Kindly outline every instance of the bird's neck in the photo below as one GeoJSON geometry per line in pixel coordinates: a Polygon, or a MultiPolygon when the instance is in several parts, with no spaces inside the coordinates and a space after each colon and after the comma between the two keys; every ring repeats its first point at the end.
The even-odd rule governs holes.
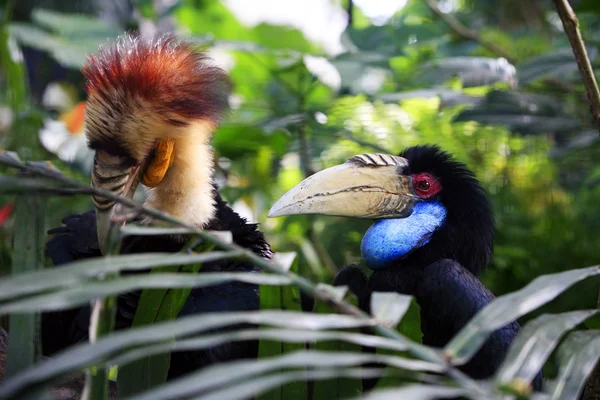
{"type": "Polygon", "coordinates": [[[175,141],[173,152],[174,159],[163,180],[158,187],[149,190],[146,204],[165,212],[189,224],[199,227],[205,227],[215,215],[215,200],[213,194],[213,154],[209,141],[214,127],[204,123],[198,123],[190,126],[187,133],[178,137],[175,141]]]}

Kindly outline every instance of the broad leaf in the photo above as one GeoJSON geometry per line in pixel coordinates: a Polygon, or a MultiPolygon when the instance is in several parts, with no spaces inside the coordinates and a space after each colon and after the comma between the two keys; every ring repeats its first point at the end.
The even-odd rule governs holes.
{"type": "MultiPolygon", "coordinates": [[[[538,79],[548,77],[552,77],[563,80],[571,81],[575,79],[579,79],[578,69],[572,49],[568,47],[536,57],[518,65],[518,75],[520,85],[526,85],[538,79]]],[[[587,50],[590,61],[594,60],[598,53],[596,47],[588,46],[587,50]]]]}
{"type": "MultiPolygon", "coordinates": [[[[275,329],[267,328],[253,329],[222,333],[211,335],[204,335],[196,338],[182,339],[168,343],[146,346],[141,349],[136,349],[126,352],[108,360],[105,364],[118,365],[130,362],[143,357],[170,351],[179,351],[204,349],[233,341],[242,341],[258,339],[265,342],[282,342],[284,346],[288,343],[295,343],[337,341],[342,341],[356,345],[355,350],[360,346],[368,346],[399,352],[407,349],[406,344],[401,341],[384,338],[379,336],[356,333],[329,331],[315,331],[296,329],[275,329]]],[[[392,351],[386,354],[394,354],[392,351]]]]}
{"type": "Polygon", "coordinates": [[[468,392],[464,389],[452,387],[429,385],[408,385],[400,388],[392,389],[377,390],[362,397],[362,399],[369,400],[409,399],[420,400],[424,400],[446,398],[454,398],[464,396],[475,399],[476,397],[470,396],[468,392]]]}
{"type": "Polygon", "coordinates": [[[229,259],[242,253],[238,251],[230,252],[210,252],[199,254],[165,253],[147,253],[113,256],[80,260],[58,267],[43,270],[32,273],[26,273],[0,279],[0,300],[4,300],[61,287],[71,287],[74,283],[112,272],[143,270],[159,266],[176,265],[185,265],[229,259]]]}
{"type": "MultiPolygon", "coordinates": [[[[11,270],[11,274],[34,272],[43,269],[44,260],[45,230],[45,222],[48,199],[41,195],[21,195],[16,198],[15,212],[19,222],[15,230],[13,263],[11,270]]],[[[41,345],[39,336],[41,324],[39,314],[30,311],[30,313],[12,314],[9,318],[9,332],[8,353],[6,361],[6,375],[10,376],[34,364],[41,355],[41,345]]]]}
{"type": "Polygon", "coordinates": [[[407,311],[413,298],[412,296],[403,295],[395,292],[373,292],[371,300],[371,313],[380,324],[389,327],[394,327],[399,324],[400,321],[407,311]]]}
{"type": "Polygon", "coordinates": [[[66,373],[101,361],[106,358],[113,357],[131,347],[151,344],[226,326],[243,323],[256,324],[265,324],[282,327],[317,330],[358,327],[372,325],[373,321],[361,320],[347,316],[331,314],[327,315],[316,315],[305,313],[277,311],[260,311],[258,312],[241,312],[210,314],[183,317],[173,321],[156,324],[146,327],[116,332],[108,337],[100,338],[97,342],[77,345],[70,348],[56,355],[52,359],[39,363],[23,372],[16,375],[11,379],[0,382],[0,398],[12,398],[26,389],[33,389],[34,386],[66,373]]]}
{"type": "MultiPolygon", "coordinates": [[[[374,377],[381,375],[382,371],[378,369],[349,368],[347,369],[322,369],[314,371],[303,372],[303,371],[278,374],[257,378],[245,383],[215,391],[208,394],[202,394],[194,399],[199,400],[246,399],[264,392],[270,389],[278,387],[294,381],[303,380],[319,380],[337,378],[347,378],[354,379],[374,377]]],[[[135,400],[147,399],[145,397],[140,397],[135,400]]],[[[147,397],[154,400],[157,397],[147,397]]]]}
{"type": "Polygon", "coordinates": [[[379,362],[405,369],[416,370],[428,369],[439,370],[437,365],[398,357],[363,354],[359,353],[327,352],[316,351],[300,351],[269,359],[236,361],[211,367],[190,374],[175,381],[169,383],[147,395],[133,398],[144,399],[156,399],[188,397],[201,391],[230,386],[237,380],[242,381],[264,373],[286,369],[303,367],[314,368],[338,368],[358,366],[368,362],[379,362]],[[235,371],[235,378],[231,376],[230,371],[235,371]]]}
{"type": "Polygon", "coordinates": [[[600,358],[600,330],[587,330],[572,333],[560,347],[559,352],[560,367],[559,374],[554,384],[554,389],[551,396],[551,400],[565,399],[577,399],[582,390],[589,375],[600,358]]]}
{"type": "Polygon", "coordinates": [[[550,301],[576,283],[589,277],[600,274],[600,267],[595,266],[586,268],[571,270],[542,276],[537,278],[521,290],[496,298],[489,304],[477,313],[461,331],[445,346],[444,351],[454,364],[465,364],[481,348],[487,339],[495,330],[500,328],[550,301]]]}
{"type": "Polygon", "coordinates": [[[105,281],[101,281],[80,283],[72,288],[66,288],[53,292],[15,300],[10,302],[6,302],[0,305],[0,314],[5,313],[35,311],[49,311],[70,308],[83,305],[95,298],[102,297],[124,293],[145,288],[162,288],[166,289],[179,288],[206,287],[234,281],[257,284],[287,285],[291,283],[290,279],[284,276],[271,274],[247,273],[238,272],[226,273],[211,272],[201,274],[179,273],[160,273],[121,277],[105,281]]]}
{"type": "Polygon", "coordinates": [[[545,314],[528,323],[521,331],[511,346],[510,350],[494,378],[502,384],[508,384],[514,380],[529,382],[533,380],[564,334],[598,312],[598,310],[588,310],[584,311],[577,311],[560,314],[545,314]]]}
{"type": "Polygon", "coordinates": [[[421,68],[421,72],[418,77],[418,81],[432,85],[440,85],[454,77],[458,77],[462,82],[464,87],[470,87],[488,85],[498,82],[505,82],[511,85],[516,84],[516,68],[505,59],[501,58],[497,59],[481,57],[454,57],[450,58],[441,59],[426,63],[421,68]]]}

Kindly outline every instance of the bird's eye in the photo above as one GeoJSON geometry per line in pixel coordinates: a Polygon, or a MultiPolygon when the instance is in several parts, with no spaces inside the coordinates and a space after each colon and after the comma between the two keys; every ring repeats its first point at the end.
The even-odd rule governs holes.
{"type": "Polygon", "coordinates": [[[437,194],[441,189],[441,185],[436,178],[431,175],[426,173],[413,175],[414,189],[417,195],[422,198],[429,198],[437,194]]]}
{"type": "Polygon", "coordinates": [[[427,191],[431,188],[431,184],[427,181],[426,180],[422,180],[422,181],[417,182],[417,188],[422,191],[427,191]]]}

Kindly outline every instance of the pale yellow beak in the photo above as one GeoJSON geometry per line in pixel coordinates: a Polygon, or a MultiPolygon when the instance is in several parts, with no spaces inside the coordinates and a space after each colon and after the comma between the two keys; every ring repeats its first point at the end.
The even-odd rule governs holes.
{"type": "Polygon", "coordinates": [[[402,218],[411,214],[413,205],[420,199],[413,193],[411,178],[402,174],[402,170],[408,166],[407,160],[401,157],[385,154],[363,154],[351,158],[343,164],[323,170],[305,179],[281,197],[270,209],[267,217],[304,214],[315,214],[370,219],[393,218],[402,218]]]}
{"type": "MultiPolygon", "coordinates": [[[[140,183],[150,187],[155,187],[162,181],[172,163],[173,157],[174,139],[167,138],[158,142],[152,157],[144,164],[126,168],[120,167],[120,159],[97,151],[95,157],[91,183],[93,187],[110,191],[116,195],[132,198],[140,183]]],[[[92,196],[96,211],[97,233],[101,252],[105,254],[110,227],[120,216],[126,214],[127,210],[119,204],[112,200],[101,196],[92,196]]]]}

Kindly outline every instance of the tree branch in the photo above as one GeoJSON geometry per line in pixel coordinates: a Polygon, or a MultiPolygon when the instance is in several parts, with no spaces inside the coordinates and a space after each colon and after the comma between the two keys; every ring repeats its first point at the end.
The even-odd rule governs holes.
{"type": "Polygon", "coordinates": [[[508,52],[491,42],[481,37],[476,31],[469,29],[451,15],[441,11],[437,4],[436,0],[425,0],[430,9],[448,24],[456,33],[465,38],[476,41],[482,46],[495,54],[508,60],[509,62],[514,64],[516,61],[508,52]]]}
{"type": "Polygon", "coordinates": [[[573,51],[579,71],[580,71],[590,105],[590,109],[596,129],[600,132],[600,95],[593,69],[589,60],[585,46],[578,23],[578,20],[567,0],[554,0],[554,3],[573,51]]]}
{"type": "MultiPolygon", "coordinates": [[[[562,22],[565,33],[567,36],[571,45],[575,59],[583,81],[590,106],[589,107],[596,129],[600,132],[600,92],[596,80],[579,27],[577,17],[567,0],[554,0],[555,7],[562,22]]],[[[586,383],[582,396],[582,400],[595,400],[600,399],[600,363],[598,363],[586,383]]]]}

